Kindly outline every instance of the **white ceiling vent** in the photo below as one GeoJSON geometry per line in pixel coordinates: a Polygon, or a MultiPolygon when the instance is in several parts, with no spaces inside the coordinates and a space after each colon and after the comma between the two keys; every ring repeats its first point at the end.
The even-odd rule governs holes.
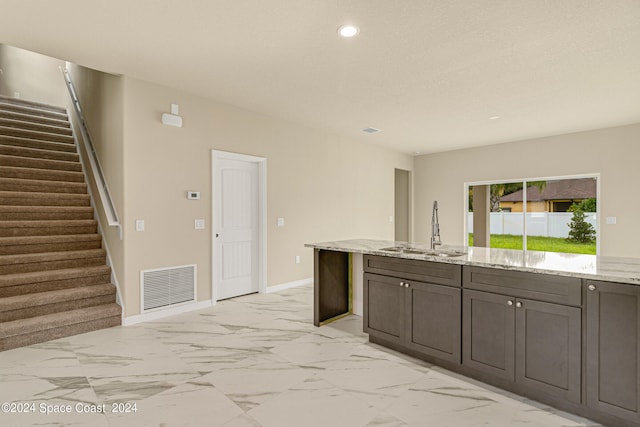
{"type": "Polygon", "coordinates": [[[362,129],[362,133],[363,132],[371,134],[380,132],[380,129],[375,128],[371,127],[367,127],[367,128],[362,129]]]}
{"type": "Polygon", "coordinates": [[[187,265],[185,266],[173,267],[158,269],[141,271],[141,311],[143,312],[154,309],[190,302],[195,302],[196,288],[196,265],[187,265]]]}

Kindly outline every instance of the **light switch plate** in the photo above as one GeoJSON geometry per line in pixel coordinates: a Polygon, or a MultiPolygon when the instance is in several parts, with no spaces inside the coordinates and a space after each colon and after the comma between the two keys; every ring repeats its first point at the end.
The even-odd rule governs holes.
{"type": "Polygon", "coordinates": [[[606,224],[615,225],[617,222],[617,217],[606,217],[606,224]]]}
{"type": "Polygon", "coordinates": [[[145,231],[145,221],[143,220],[136,220],[135,223],[136,231],[141,232],[145,231]]]}
{"type": "Polygon", "coordinates": [[[285,225],[285,221],[284,218],[278,218],[277,221],[277,225],[278,227],[282,227],[285,225]]]}
{"type": "Polygon", "coordinates": [[[189,200],[200,200],[200,192],[196,191],[187,191],[187,196],[189,200]]]}
{"type": "Polygon", "coordinates": [[[194,223],[194,227],[196,230],[200,230],[205,228],[205,220],[203,219],[195,219],[194,223]]]}

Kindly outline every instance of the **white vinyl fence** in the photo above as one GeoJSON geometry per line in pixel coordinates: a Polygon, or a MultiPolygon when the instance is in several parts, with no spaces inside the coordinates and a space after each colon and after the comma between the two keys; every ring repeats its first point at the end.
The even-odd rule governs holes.
{"type": "MultiPolygon", "coordinates": [[[[542,212],[538,213],[526,213],[527,229],[527,235],[532,236],[543,236],[564,238],[568,237],[570,229],[569,225],[572,219],[573,213],[567,212],[542,212]]],[[[501,212],[490,212],[490,234],[500,234],[523,235],[523,213],[501,212]]],[[[595,230],[597,221],[596,213],[585,213],[585,221],[591,224],[595,230]]],[[[469,234],[473,232],[473,212],[468,212],[468,218],[467,225],[469,234]]]]}

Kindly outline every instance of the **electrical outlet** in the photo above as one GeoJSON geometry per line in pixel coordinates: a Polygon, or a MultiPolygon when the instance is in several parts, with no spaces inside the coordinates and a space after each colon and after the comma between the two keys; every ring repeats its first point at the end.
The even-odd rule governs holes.
{"type": "Polygon", "coordinates": [[[145,231],[145,221],[143,220],[136,220],[135,223],[135,227],[137,232],[141,232],[145,231]]]}
{"type": "Polygon", "coordinates": [[[296,255],[295,259],[295,263],[297,264],[301,264],[300,263],[301,260],[299,255],[296,255]]]}
{"type": "Polygon", "coordinates": [[[285,225],[285,221],[284,218],[278,218],[277,221],[277,227],[283,227],[285,225]]]}
{"type": "Polygon", "coordinates": [[[194,223],[194,227],[196,230],[200,230],[205,228],[205,220],[203,219],[195,219],[194,223]]]}

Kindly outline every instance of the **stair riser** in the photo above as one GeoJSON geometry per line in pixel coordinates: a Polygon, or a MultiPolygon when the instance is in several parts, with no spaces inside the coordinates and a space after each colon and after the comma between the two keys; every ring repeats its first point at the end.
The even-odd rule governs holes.
{"type": "Polygon", "coordinates": [[[0,204],[4,206],[62,206],[85,207],[90,207],[90,197],[87,195],[72,195],[73,197],[68,197],[69,195],[63,194],[59,197],[48,195],[42,195],[39,193],[34,193],[30,194],[26,193],[16,193],[15,195],[10,192],[6,192],[1,195],[0,204]]]}
{"type": "Polygon", "coordinates": [[[0,155],[5,155],[21,157],[45,159],[50,160],[57,160],[73,162],[79,162],[79,156],[75,153],[59,151],[52,151],[45,149],[37,149],[12,145],[6,145],[0,140],[0,155]]]}
{"type": "Polygon", "coordinates": [[[53,118],[22,113],[21,112],[4,110],[0,109],[0,118],[36,123],[66,128],[70,128],[70,122],[67,120],[62,120],[58,118],[53,118]]]}
{"type": "Polygon", "coordinates": [[[80,183],[67,183],[51,182],[49,183],[44,181],[40,182],[32,182],[20,180],[19,181],[13,180],[4,180],[0,177],[0,191],[34,192],[45,193],[55,193],[78,194],[87,194],[87,185],[80,183]]]}
{"type": "Polygon", "coordinates": [[[0,228],[0,237],[13,237],[36,236],[68,235],[75,234],[93,234],[97,233],[97,225],[87,225],[85,226],[78,226],[74,227],[66,226],[35,227],[7,228],[0,228]]]}
{"type": "Polygon", "coordinates": [[[33,317],[89,307],[107,304],[111,304],[116,302],[115,291],[115,286],[113,292],[110,294],[61,302],[31,307],[5,312],[0,312],[0,323],[10,321],[29,318],[33,317]]]}
{"type": "Polygon", "coordinates": [[[4,109],[8,109],[7,107],[15,106],[15,107],[44,113],[48,113],[66,116],[66,110],[64,107],[41,103],[22,99],[18,99],[10,97],[4,96],[0,96],[0,108],[4,109]]]}
{"type": "Polygon", "coordinates": [[[15,245],[6,245],[0,246],[0,255],[8,255],[27,254],[51,252],[58,251],[58,252],[97,249],[101,249],[102,245],[100,240],[94,241],[87,241],[60,243],[31,244],[15,245]]]}
{"type": "Polygon", "coordinates": [[[41,118],[57,120],[68,121],[68,116],[64,113],[52,111],[48,111],[44,110],[25,107],[19,105],[15,105],[9,104],[0,99],[0,110],[7,112],[12,112],[14,113],[28,115],[35,118],[41,118]]]}
{"type": "Polygon", "coordinates": [[[0,177],[9,178],[43,180],[65,182],[85,182],[84,175],[80,172],[62,171],[58,171],[42,169],[37,169],[14,167],[0,166],[0,177]]]}
{"type": "Polygon", "coordinates": [[[34,220],[90,220],[94,219],[93,211],[87,211],[85,212],[81,211],[77,212],[71,211],[67,212],[63,211],[59,212],[0,212],[0,221],[10,221],[25,220],[25,221],[34,220]]]}
{"type": "Polygon", "coordinates": [[[84,333],[121,325],[121,316],[114,316],[66,326],[54,328],[39,332],[28,334],[15,336],[4,338],[0,338],[0,351],[11,349],[48,341],[69,336],[78,335],[84,333]]]}
{"type": "Polygon", "coordinates": [[[111,279],[110,273],[107,273],[98,275],[83,277],[78,277],[59,280],[47,281],[32,283],[27,283],[9,286],[4,286],[0,287],[0,298],[9,297],[34,293],[74,288],[85,286],[92,286],[106,283],[110,283],[111,279]]]}
{"type": "Polygon", "coordinates": [[[64,143],[73,144],[74,140],[72,136],[66,135],[62,135],[53,133],[45,132],[41,132],[3,126],[0,123],[0,134],[6,135],[45,141],[60,142],[64,143]]]}
{"type": "Polygon", "coordinates": [[[79,162],[68,162],[55,160],[39,159],[15,156],[0,155],[0,166],[16,167],[40,169],[51,170],[57,170],[77,172],[82,172],[81,165],[79,162]]]}
{"type": "Polygon", "coordinates": [[[42,141],[16,137],[0,135],[0,144],[8,146],[13,146],[36,149],[60,152],[76,153],[77,152],[75,144],[59,143],[46,141],[42,141]]]}
{"type": "Polygon", "coordinates": [[[106,261],[105,255],[100,257],[86,258],[54,261],[36,262],[31,263],[7,265],[0,266],[0,275],[5,274],[28,273],[32,272],[47,271],[69,268],[78,268],[105,265],[106,261]]]}
{"type": "Polygon", "coordinates": [[[72,134],[70,127],[62,127],[55,125],[50,125],[42,123],[37,123],[30,121],[15,120],[6,118],[0,117],[0,126],[7,127],[29,131],[34,131],[54,134],[59,135],[71,136],[72,134]]]}

